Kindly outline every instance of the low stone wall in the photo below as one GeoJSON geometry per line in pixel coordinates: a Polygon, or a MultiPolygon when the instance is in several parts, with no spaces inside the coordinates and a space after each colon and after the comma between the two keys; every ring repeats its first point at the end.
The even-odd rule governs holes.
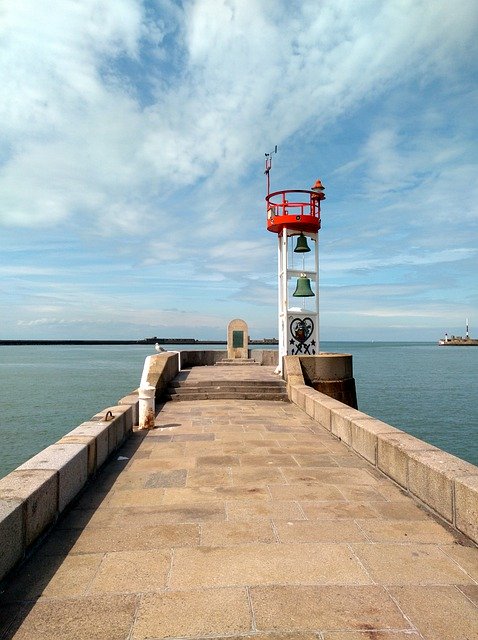
{"type": "Polygon", "coordinates": [[[156,388],[156,398],[160,398],[164,393],[170,381],[176,376],[179,371],[179,365],[178,352],[165,352],[160,354],[151,356],[149,358],[149,368],[146,381],[148,384],[156,388]]]}
{"type": "MultiPolygon", "coordinates": [[[[227,350],[201,350],[195,351],[181,350],[181,368],[185,368],[197,366],[211,366],[227,358],[227,350]]],[[[273,349],[249,349],[248,353],[248,357],[254,360],[261,365],[266,366],[277,366],[278,362],[278,351],[273,349]]]]}
{"type": "Polygon", "coordinates": [[[274,349],[249,349],[249,357],[263,366],[272,366],[276,367],[279,363],[279,359],[278,350],[274,349]]]}
{"type": "Polygon", "coordinates": [[[210,366],[215,364],[215,363],[227,358],[227,350],[193,350],[189,351],[185,350],[181,350],[181,369],[197,366],[210,366]]]}
{"type": "Polygon", "coordinates": [[[300,364],[297,357],[285,357],[285,373],[289,398],[320,425],[329,431],[358,454],[449,523],[478,544],[478,467],[466,462],[396,428],[372,417],[305,385],[300,364]]]}
{"type": "Polygon", "coordinates": [[[106,408],[62,437],[59,441],[45,449],[0,480],[0,580],[21,560],[39,537],[54,524],[59,515],[114,451],[121,445],[131,432],[138,415],[138,395],[132,394],[121,399],[117,405],[106,408]]]}
{"type": "MultiPolygon", "coordinates": [[[[45,449],[0,480],[0,580],[23,558],[30,548],[54,523],[59,515],[78,494],[87,482],[114,452],[130,435],[134,426],[138,424],[139,402],[137,390],[117,401],[117,405],[106,408],[62,437],[59,441],[45,449]]],[[[169,382],[177,375],[179,368],[178,353],[166,353],[150,356],[147,383],[156,387],[156,398],[161,397],[169,382]]]]}

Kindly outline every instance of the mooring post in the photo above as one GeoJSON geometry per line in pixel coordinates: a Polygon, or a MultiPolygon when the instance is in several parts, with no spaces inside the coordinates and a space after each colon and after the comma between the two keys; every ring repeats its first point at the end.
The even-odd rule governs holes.
{"type": "Polygon", "coordinates": [[[152,363],[152,356],[147,356],[145,360],[139,388],[138,390],[139,408],[138,407],[139,415],[139,429],[150,429],[154,427],[155,415],[155,400],[156,388],[148,382],[148,377],[152,363]]]}
{"type": "Polygon", "coordinates": [[[151,385],[140,386],[138,391],[139,405],[139,429],[150,429],[154,427],[155,415],[155,398],[156,388],[151,385]]]}

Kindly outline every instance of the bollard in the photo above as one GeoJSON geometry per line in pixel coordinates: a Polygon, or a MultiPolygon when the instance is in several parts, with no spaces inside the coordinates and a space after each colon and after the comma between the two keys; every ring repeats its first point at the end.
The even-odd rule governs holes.
{"type": "Polygon", "coordinates": [[[140,387],[138,391],[139,405],[139,429],[150,429],[154,428],[155,416],[155,398],[156,388],[151,385],[145,385],[140,387]]]}

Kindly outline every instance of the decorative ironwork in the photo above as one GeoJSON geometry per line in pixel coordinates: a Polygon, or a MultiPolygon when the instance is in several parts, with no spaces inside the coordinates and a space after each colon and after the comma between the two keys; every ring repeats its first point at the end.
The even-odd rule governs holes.
{"type": "Polygon", "coordinates": [[[315,349],[316,343],[315,339],[309,340],[310,337],[314,335],[314,321],[309,317],[302,318],[298,317],[291,320],[290,325],[289,324],[291,337],[289,342],[291,347],[291,355],[315,355],[316,351],[315,349]]]}

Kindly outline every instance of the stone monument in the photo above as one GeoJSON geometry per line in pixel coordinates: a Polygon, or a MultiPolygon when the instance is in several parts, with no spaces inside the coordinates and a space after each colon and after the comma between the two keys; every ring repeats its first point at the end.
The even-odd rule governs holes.
{"type": "Polygon", "coordinates": [[[248,348],[249,340],[247,323],[241,319],[234,319],[229,322],[227,332],[227,347],[228,359],[248,359],[248,348]]]}

